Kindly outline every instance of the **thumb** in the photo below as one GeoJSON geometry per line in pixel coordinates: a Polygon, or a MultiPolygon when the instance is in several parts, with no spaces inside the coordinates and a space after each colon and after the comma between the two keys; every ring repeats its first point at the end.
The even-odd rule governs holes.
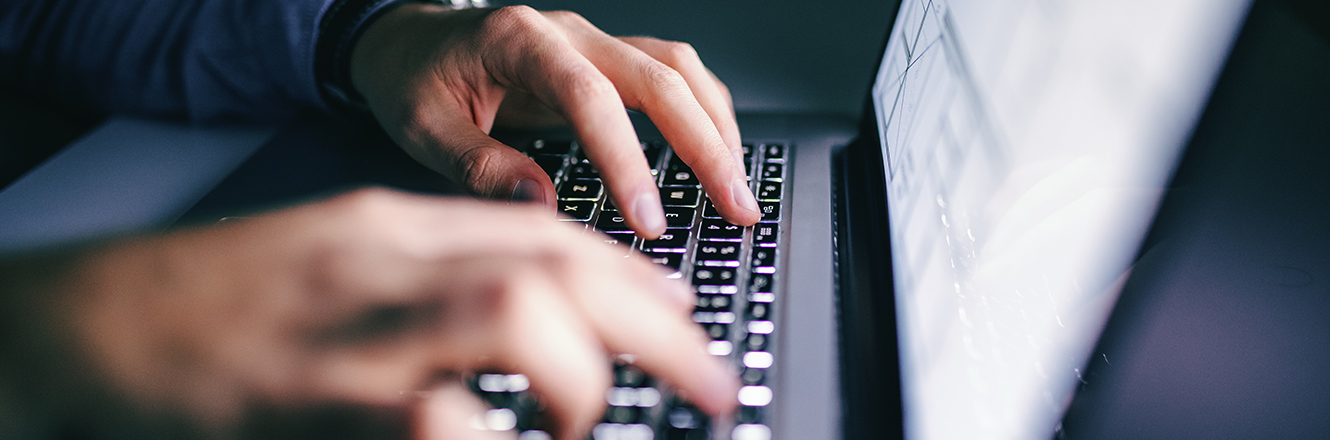
{"type": "Polygon", "coordinates": [[[492,138],[467,118],[449,118],[445,117],[404,136],[406,142],[400,142],[410,155],[423,164],[456,182],[462,183],[471,193],[494,199],[538,203],[553,208],[555,204],[555,191],[553,183],[540,166],[524,154],[492,138]]]}

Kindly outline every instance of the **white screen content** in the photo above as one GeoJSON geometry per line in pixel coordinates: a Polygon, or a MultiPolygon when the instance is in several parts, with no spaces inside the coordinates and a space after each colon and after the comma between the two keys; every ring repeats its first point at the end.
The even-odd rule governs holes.
{"type": "Polygon", "coordinates": [[[873,90],[886,168],[906,434],[911,439],[995,438],[1012,440],[1052,437],[1156,210],[1157,204],[1248,9],[1248,0],[903,0],[873,90]]]}

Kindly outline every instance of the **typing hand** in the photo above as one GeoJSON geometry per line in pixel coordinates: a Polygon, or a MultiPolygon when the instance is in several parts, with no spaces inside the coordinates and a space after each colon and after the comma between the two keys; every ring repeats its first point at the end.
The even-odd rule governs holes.
{"type": "Polygon", "coordinates": [[[643,258],[622,258],[622,252],[554,219],[543,209],[410,195],[382,190],[364,190],[322,202],[213,227],[113,243],[79,257],[31,307],[71,342],[80,360],[69,364],[89,365],[101,385],[147,415],[240,436],[313,435],[363,419],[392,427],[416,414],[415,434],[456,430],[457,401],[468,396],[441,379],[467,371],[492,369],[525,374],[548,408],[561,438],[583,437],[603,412],[605,392],[611,384],[610,360],[613,353],[633,353],[640,367],[679,387],[697,406],[714,414],[733,409],[738,383],[720,360],[704,353],[706,337],[689,319],[692,294],[643,258]],[[333,419],[308,418],[322,410],[333,410],[333,419]],[[422,401],[416,391],[440,389],[422,401]]]}
{"type": "Polygon", "coordinates": [[[656,238],[666,227],[659,196],[624,107],[642,111],[651,118],[682,159],[691,166],[723,216],[732,223],[749,226],[759,220],[758,206],[745,181],[738,129],[727,89],[702,63],[689,45],[648,38],[613,38],[571,12],[539,12],[527,7],[450,11],[436,5],[410,4],[396,8],[371,24],[352,53],[352,81],[386,131],[418,161],[488,197],[536,200],[553,207],[555,190],[545,173],[533,161],[487,136],[498,115],[538,116],[539,112],[512,111],[547,106],[567,121],[600,171],[617,205],[622,207],[628,224],[643,238],[656,238]]]}

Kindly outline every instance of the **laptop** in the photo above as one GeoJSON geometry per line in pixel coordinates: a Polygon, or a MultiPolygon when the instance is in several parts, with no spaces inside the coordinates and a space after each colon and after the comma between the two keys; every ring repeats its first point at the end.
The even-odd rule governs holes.
{"type": "MultiPolygon", "coordinates": [[[[743,406],[732,419],[710,421],[633,368],[631,357],[616,360],[616,385],[607,395],[608,412],[592,433],[595,439],[712,438],[744,440],[850,438],[1045,438],[1054,436],[1114,302],[1248,7],[1246,0],[1154,2],[1110,1],[1068,3],[962,0],[904,0],[893,17],[886,40],[843,43],[884,46],[860,126],[834,117],[798,115],[740,115],[754,189],[762,201],[764,220],[757,227],[735,228],[716,219],[686,165],[677,162],[649,121],[634,117],[675,222],[671,238],[649,242],[626,235],[574,140],[566,132],[496,133],[496,137],[529,153],[557,182],[564,219],[676,270],[674,275],[693,284],[699,299],[693,318],[711,334],[710,353],[730,359],[745,385],[737,398],[743,406]]],[[[455,189],[396,151],[379,132],[353,130],[311,115],[286,125],[181,218],[183,223],[211,221],[367,184],[384,184],[418,192],[455,193],[455,189]]],[[[473,387],[495,408],[477,423],[486,428],[519,430],[523,439],[544,438],[521,376],[489,371],[474,378],[473,387]]]]}

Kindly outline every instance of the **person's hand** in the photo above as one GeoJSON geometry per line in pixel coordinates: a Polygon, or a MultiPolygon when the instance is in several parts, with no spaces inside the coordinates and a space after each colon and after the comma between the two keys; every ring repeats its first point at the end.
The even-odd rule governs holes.
{"type": "Polygon", "coordinates": [[[361,408],[420,415],[416,434],[459,428],[447,422],[450,403],[465,395],[444,387],[436,399],[418,400],[416,391],[442,386],[438,379],[480,369],[526,374],[552,415],[561,438],[583,436],[603,412],[613,353],[629,353],[643,369],[677,386],[696,406],[713,414],[729,411],[736,403],[737,382],[722,361],[705,353],[706,335],[688,319],[693,297],[684,285],[664,277],[664,270],[640,257],[623,258],[627,249],[598,241],[538,208],[410,195],[382,190],[364,190],[322,202],[211,227],[116,243],[82,256],[43,297],[40,315],[68,339],[101,383],[148,413],[177,418],[221,433],[253,432],[253,425],[289,427],[291,423],[271,423],[274,414],[307,414],[319,408],[361,408]]]}
{"type": "Polygon", "coordinates": [[[679,155],[694,171],[724,219],[738,225],[754,225],[760,218],[756,201],[746,182],[738,129],[727,89],[700,61],[695,51],[686,44],[641,37],[619,39],[606,34],[572,12],[539,12],[524,6],[451,11],[437,5],[407,4],[390,11],[370,25],[353,50],[351,80],[383,127],[413,157],[478,194],[503,199],[513,197],[539,200],[552,207],[556,191],[546,175],[531,159],[487,136],[502,107],[549,107],[568,121],[631,227],[645,238],[656,238],[666,227],[659,195],[624,106],[647,113],[679,155]]]}

